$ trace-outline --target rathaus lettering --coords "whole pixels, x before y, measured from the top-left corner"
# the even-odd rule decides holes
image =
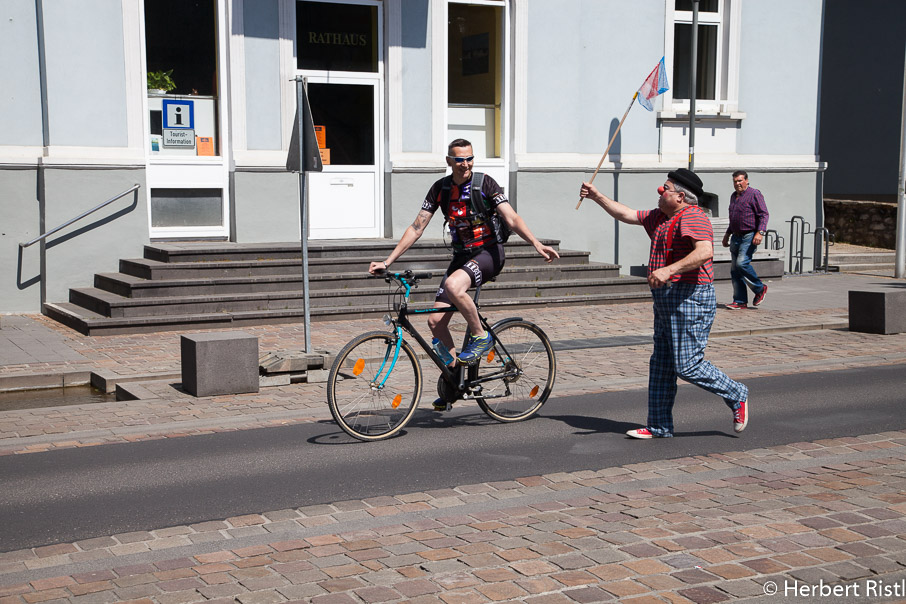
[[[324,44],[350,46],[366,46],[368,41],[366,34],[342,33],[325,33],[309,32],[308,41],[311,44]]]

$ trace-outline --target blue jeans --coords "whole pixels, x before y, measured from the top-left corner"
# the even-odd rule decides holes
[[[747,305],[748,299],[747,285],[757,295],[765,287],[751,265],[751,260],[757,246],[752,244],[754,231],[743,235],[731,234],[729,249],[732,257],[731,276],[734,302]]]
[[[748,390],[746,386],[731,379],[719,369],[703,358],[716,311],[716,302],[713,284],[697,284],[676,283],[668,287],[652,290],[654,313],[654,347],[649,366],[648,413],[647,427],[655,436],[668,437],[673,435],[674,428],[672,412],[677,390],[677,377],[721,397],[730,409],[735,410],[748,398]]]

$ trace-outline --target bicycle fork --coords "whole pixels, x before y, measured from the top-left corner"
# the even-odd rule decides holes
[[[400,326],[395,326],[395,335],[394,342],[388,344],[383,361],[375,376],[370,383],[371,388],[378,391],[382,390],[386,381],[389,377],[397,362],[402,344],[402,335]],[[398,393],[391,403],[392,408],[397,408],[400,404],[403,398]],[[391,348],[393,353],[392,358],[388,368],[388,361],[391,355]],[[381,380],[381,375],[384,371],[386,366],[386,373]]]

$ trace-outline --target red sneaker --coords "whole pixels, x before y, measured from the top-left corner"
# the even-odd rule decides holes
[[[731,310],[739,310],[746,309],[748,308],[747,303],[743,303],[733,302],[733,303],[725,305],[725,308]]]
[[[753,300],[753,306],[759,306],[764,299],[768,290],[768,287],[765,283],[762,290],[757,294],[755,296]]]
[[[739,408],[733,411],[734,431],[738,433],[742,432],[746,428],[749,417],[747,400],[745,401],[741,401]]]
[[[655,437],[647,428],[636,429],[627,431],[626,434],[632,438],[643,439],[651,439]]]

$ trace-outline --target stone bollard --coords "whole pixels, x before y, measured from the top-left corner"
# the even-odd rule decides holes
[[[906,332],[906,291],[885,290],[881,291],[862,291],[850,290],[848,299],[849,317],[849,331],[879,334],[893,334]]]
[[[193,334],[181,336],[182,387],[196,397],[232,394],[254,393],[259,391],[259,373],[258,338],[243,332]]]

